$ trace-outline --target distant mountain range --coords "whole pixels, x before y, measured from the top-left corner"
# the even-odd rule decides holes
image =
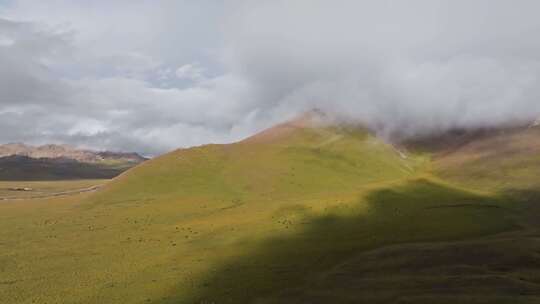
[[[128,169],[146,160],[147,159],[136,153],[127,153],[103,151],[95,151],[78,149],[67,145],[57,145],[51,144],[39,146],[32,146],[20,143],[11,143],[9,144],[0,145],[0,180],[46,180],[69,179],[111,178],[116,176]]]

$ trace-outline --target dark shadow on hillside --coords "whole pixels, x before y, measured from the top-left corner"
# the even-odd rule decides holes
[[[367,196],[368,210],[343,216],[330,215],[308,218],[297,234],[264,240],[257,244],[257,249],[215,266],[212,271],[194,279],[192,287],[180,286],[157,303],[435,303],[506,303],[510,300],[514,303],[530,303],[540,299],[540,244],[519,233],[520,211],[523,203],[508,200],[508,196],[486,197],[439,185],[426,180],[418,180],[400,187],[373,192]],[[540,194],[531,192],[527,196],[540,198]],[[508,237],[503,234],[496,234],[508,230]]]

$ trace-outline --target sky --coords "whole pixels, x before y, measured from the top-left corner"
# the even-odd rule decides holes
[[[416,136],[455,128],[492,126],[534,120],[540,116],[540,2],[535,0],[465,0],[355,1],[341,0],[181,1],[103,0],[87,1],[53,0],[48,1],[0,0],[0,143],[23,142],[32,144],[61,143],[101,150],[134,151],[151,157],[173,149],[211,143],[234,142],[313,108],[333,113],[344,120],[366,124],[383,136]]]

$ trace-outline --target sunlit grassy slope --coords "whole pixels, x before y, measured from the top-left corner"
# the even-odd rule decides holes
[[[471,189],[464,183],[449,183],[430,174],[439,164],[430,163],[429,157],[411,154],[404,158],[391,146],[358,128],[321,126],[297,121],[276,127],[244,141],[229,145],[212,145],[176,151],[149,161],[115,179],[97,193],[71,197],[0,204],[0,298],[7,303],[394,303],[506,303],[534,303],[539,300],[540,267],[534,222],[528,218],[530,201],[494,192],[494,188]],[[526,196],[529,200],[537,196],[530,190]]]
[[[99,195],[95,197],[95,202],[109,204],[117,198],[121,200],[137,199],[184,200],[197,200],[201,202],[214,202],[207,207],[214,207],[220,204],[227,206],[243,204],[249,201],[275,201],[300,198],[314,198],[348,192],[371,183],[403,178],[411,175],[421,163],[418,159],[401,159],[396,151],[390,146],[376,139],[362,129],[315,128],[302,128],[293,126],[282,127],[290,129],[284,134],[277,134],[278,138],[251,140],[230,145],[212,145],[173,152],[151,161],[126,174],[118,179]]]

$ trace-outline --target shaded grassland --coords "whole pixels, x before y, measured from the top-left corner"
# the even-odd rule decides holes
[[[354,204],[345,212],[338,207],[328,215],[303,217],[303,226],[294,234],[275,237],[253,244],[250,252],[230,259],[198,280],[199,285],[191,289],[192,298],[187,302],[202,303],[242,303],[256,301],[263,303],[354,303],[364,300],[368,303],[392,303],[414,299],[414,303],[439,303],[446,299],[449,303],[462,302],[467,300],[486,301],[516,299],[538,301],[540,294],[539,259],[537,255],[540,244],[535,242],[531,244],[519,243],[524,252],[511,252],[520,249],[511,237],[492,240],[481,236],[520,229],[515,219],[521,215],[520,204],[501,197],[485,196],[453,188],[424,179],[419,179],[370,192],[360,204],[364,207],[354,210]],[[181,295],[179,302],[187,291],[172,292]],[[390,245],[389,249],[369,251]],[[459,243],[468,239],[480,240]],[[527,277],[527,270],[535,273]]]
[[[45,200],[23,201],[16,204],[0,204],[0,297],[10,303],[484,303],[537,303],[540,292],[540,251],[536,202],[540,196],[533,188],[514,190],[497,186],[476,189],[459,182],[457,177],[449,183],[432,175],[430,161],[421,155],[403,159],[393,148],[358,130],[326,128],[294,130],[269,142],[243,142],[232,145],[214,145],[178,151],[147,162],[110,183],[97,193]]]

